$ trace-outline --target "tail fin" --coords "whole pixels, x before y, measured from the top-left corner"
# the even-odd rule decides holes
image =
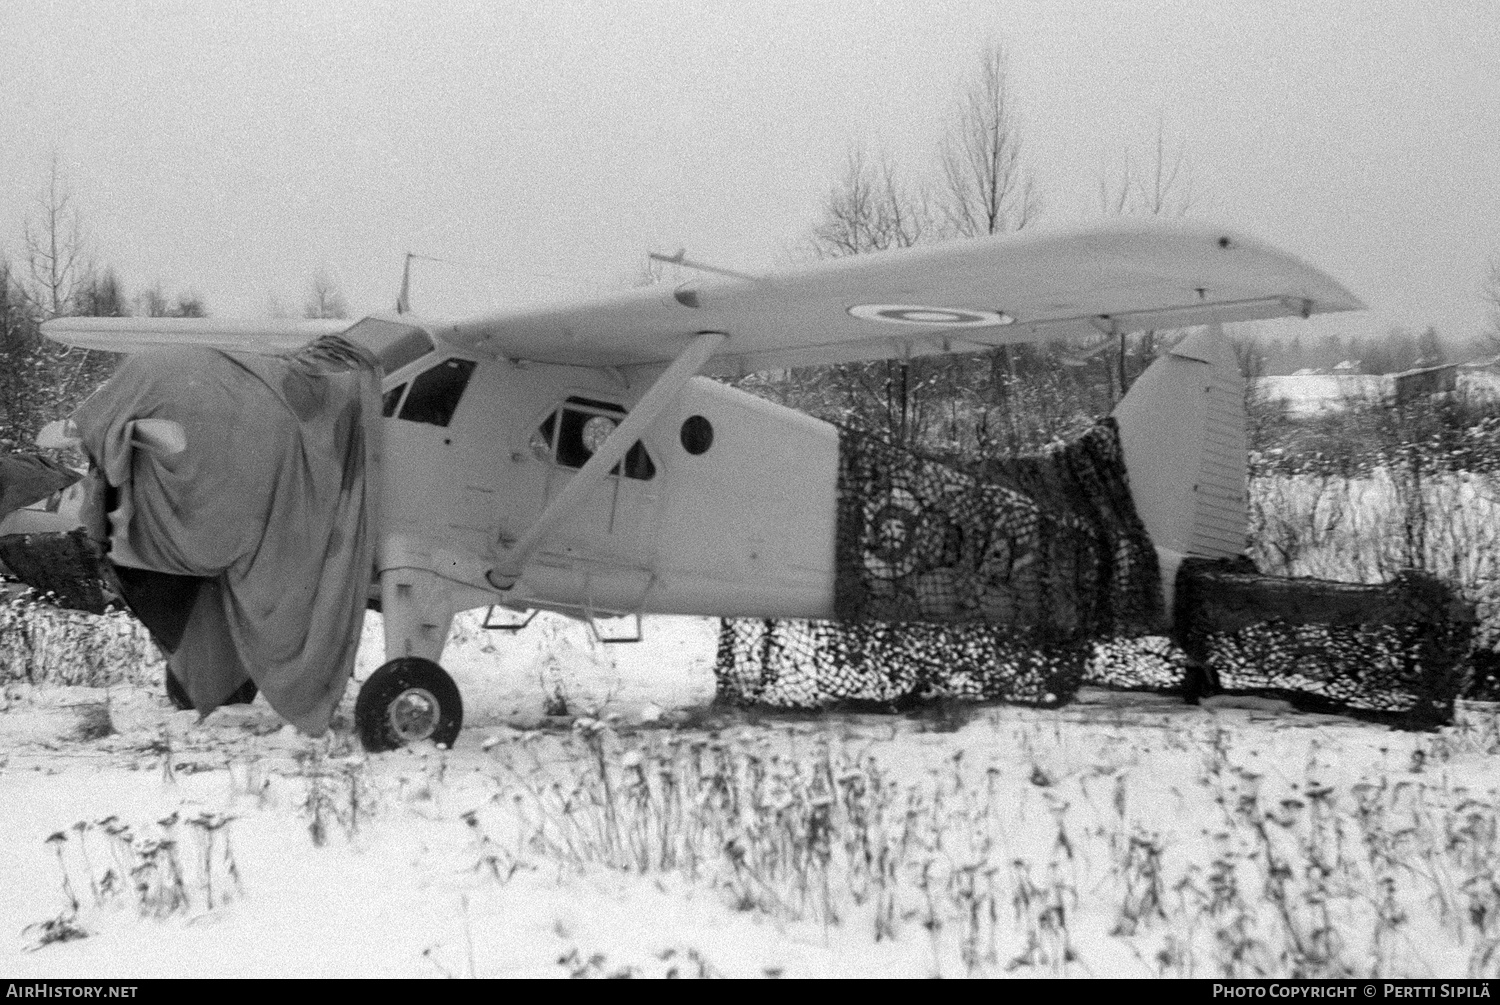
[[[1134,504],[1156,548],[1161,566],[1165,598],[1170,612],[1177,568],[1185,557],[1236,557],[1246,551],[1248,523],[1244,380],[1236,358],[1219,325],[1197,329],[1144,372],[1112,413],[1118,425]]]

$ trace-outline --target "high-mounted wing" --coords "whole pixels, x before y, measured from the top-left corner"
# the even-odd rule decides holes
[[[42,325],[43,334],[56,341],[81,348],[127,353],[152,348],[179,345],[201,345],[230,350],[273,353],[298,348],[323,335],[338,334],[352,326],[352,321],[332,319],[300,320],[232,320],[189,318],[101,318],[67,317],[50,320]]]
[[[1227,230],[1200,224],[1132,222],[1074,232],[1010,234],[824,261],[751,280],[689,282],[675,288],[658,286],[556,306],[498,312],[452,324],[424,324],[408,316],[365,319],[356,330],[382,326],[417,337],[424,328],[450,343],[494,357],[556,364],[656,370],[671,362],[697,333],[714,330],[728,336],[704,368],[708,373],[746,373],[767,369],[978,350],[1018,342],[1095,338],[1105,334],[1361,309],[1363,304],[1330,277],[1285,253]],[[237,321],[155,318],[59,318],[42,325],[45,335],[65,344],[121,352],[180,343],[274,352],[298,347],[319,336],[355,328],[346,321]]]
[[[723,331],[729,336],[706,369],[722,373],[975,350],[1009,343],[1088,337],[1114,333],[1358,309],[1364,305],[1334,280],[1285,253],[1227,230],[1200,224],[1135,222],[1066,233],[1026,232],[829,260],[751,280],[691,282],[673,289],[659,286],[552,308],[500,312],[435,330],[445,340],[498,356],[549,363],[627,368],[664,366],[699,331]]]

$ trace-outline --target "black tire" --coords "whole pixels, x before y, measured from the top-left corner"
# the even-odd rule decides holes
[[[402,657],[383,664],[361,686],[355,705],[355,724],[363,746],[369,753],[393,750],[411,743],[429,740],[443,748],[451,747],[461,730],[463,714],[461,697],[455,682],[437,663],[417,657]]]
[[[179,710],[189,710],[195,707],[182,684],[169,669],[165,673],[165,684],[167,696],[174,707]],[[248,680],[221,704],[227,705],[236,704],[253,704],[259,689],[253,680]]]

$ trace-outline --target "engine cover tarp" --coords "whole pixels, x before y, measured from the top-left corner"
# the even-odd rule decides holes
[[[325,731],[352,672],[374,559],[381,413],[378,363],[363,350],[338,337],[326,337],[290,355],[263,355],[194,347],[155,350],[133,355],[73,416],[84,447],[109,489],[95,493],[87,519],[106,534],[109,560],[118,566],[204,579],[168,666],[204,715],[230,696],[249,677],[276,711],[300,729],[314,736]],[[176,421],[186,433],[186,448],[174,455],[133,442],[134,423],[145,418]]]

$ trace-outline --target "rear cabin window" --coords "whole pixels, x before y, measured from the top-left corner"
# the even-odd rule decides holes
[[[565,405],[546,417],[531,438],[532,453],[542,459],[551,460],[561,466],[576,469],[582,467],[626,415],[625,410],[611,403],[582,398],[569,398]],[[638,480],[649,480],[655,476],[655,465],[642,443],[638,441],[627,452],[623,462],[625,477]],[[622,466],[617,465],[610,473],[619,476]]]
[[[447,359],[412,379],[410,390],[400,408],[399,419],[445,427],[451,420],[476,365],[473,361],[461,359]]]

